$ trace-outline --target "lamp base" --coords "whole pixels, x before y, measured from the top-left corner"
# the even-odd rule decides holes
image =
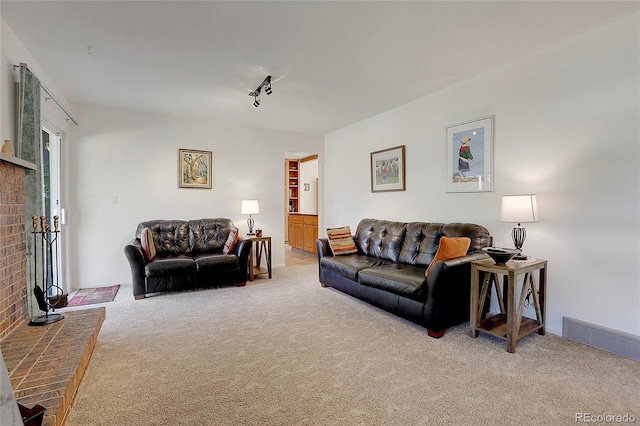
[[[249,236],[255,236],[256,234],[254,232],[250,232],[245,235]]]

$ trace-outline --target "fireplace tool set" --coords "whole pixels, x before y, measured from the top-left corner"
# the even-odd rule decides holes
[[[40,326],[56,322],[64,318],[63,314],[53,313],[56,307],[60,307],[64,306],[63,291],[58,282],[58,273],[54,274],[54,264],[56,268],[58,264],[58,248],[57,241],[59,233],[59,216],[55,215],[53,218],[53,231],[46,222],[46,216],[33,216],[32,220],[34,240],[33,255],[34,272],[33,276],[34,282],[34,295],[40,309],[45,312],[45,315],[33,318],[29,323],[30,326]],[[38,282],[38,261],[40,261],[42,267],[41,282],[42,288]],[[38,230],[38,218],[40,223],[40,230]],[[41,259],[38,259],[38,251],[41,255]]]

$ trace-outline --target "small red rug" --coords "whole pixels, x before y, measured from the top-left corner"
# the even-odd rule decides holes
[[[67,303],[67,307],[79,306],[93,304],[109,302],[113,301],[119,289],[120,285],[113,285],[115,286],[82,289],[78,290],[71,300]]]

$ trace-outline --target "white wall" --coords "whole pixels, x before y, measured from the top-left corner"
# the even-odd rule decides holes
[[[254,216],[256,226],[263,230],[264,235],[272,237],[274,267],[284,266],[283,164],[284,152],[297,149],[314,152],[322,152],[323,136],[267,130],[248,127],[201,122],[138,112],[77,104],[81,125],[72,130],[73,145],[70,174],[73,178],[72,189],[73,198],[68,220],[76,229],[72,256],[77,267],[72,277],[74,287],[90,287],[131,282],[130,270],[123,251],[124,245],[132,238],[138,222],[154,219],[194,219],[208,217],[226,217],[231,218],[242,234],[247,233],[246,215],[240,215],[241,199],[256,198],[260,204],[260,214]],[[179,148],[213,151],[213,189],[178,189],[177,162]],[[112,195],[117,197],[117,204],[111,204]]]
[[[317,196],[318,194],[317,188],[318,170],[318,159],[300,162],[300,179],[299,183],[300,213],[307,214],[318,214]],[[309,184],[309,191],[305,191],[305,184]]]
[[[639,127],[639,18],[635,15],[533,57],[434,94],[326,136],[323,177],[324,184],[321,228],[350,225],[354,231],[360,219],[367,217],[405,221],[449,222],[455,221],[474,222],[487,226],[496,240],[511,246],[510,232],[513,224],[499,223],[501,194],[537,193],[541,219],[540,223],[526,224],[527,238],[524,247],[527,254],[548,260],[547,327],[553,334],[562,334],[562,316],[569,316],[640,336],[640,261]],[[492,193],[444,193],[446,161],[445,126],[495,114],[494,163],[495,187]],[[406,144],[406,192],[370,193],[369,152]]]
[[[0,44],[1,48],[0,63],[0,140],[11,139],[15,149],[16,135],[16,97],[14,84],[19,81],[19,70],[14,70],[12,66],[26,63],[31,71],[37,76],[41,83],[45,85],[66,108],[70,110],[69,104],[62,93],[48,76],[47,74],[7,24],[1,19],[0,32]],[[51,101],[44,101],[42,107],[42,114],[51,124],[55,124],[56,130],[62,132],[67,131],[69,126],[66,120],[66,115]]]

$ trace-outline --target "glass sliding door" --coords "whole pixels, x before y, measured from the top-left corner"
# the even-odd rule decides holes
[[[56,133],[51,131],[45,127],[42,128],[42,162],[43,184],[43,196],[44,214],[47,218],[47,223],[51,230],[55,230],[54,216],[58,216],[57,226],[60,231],[64,222],[61,217],[63,212],[61,208],[61,163],[60,159],[61,139]],[[68,293],[70,289],[66,288],[64,281],[63,267],[62,232],[50,234],[51,250],[47,250],[46,276],[53,284],[59,286],[64,293]],[[52,289],[49,296],[53,296],[57,295],[56,289]]]

